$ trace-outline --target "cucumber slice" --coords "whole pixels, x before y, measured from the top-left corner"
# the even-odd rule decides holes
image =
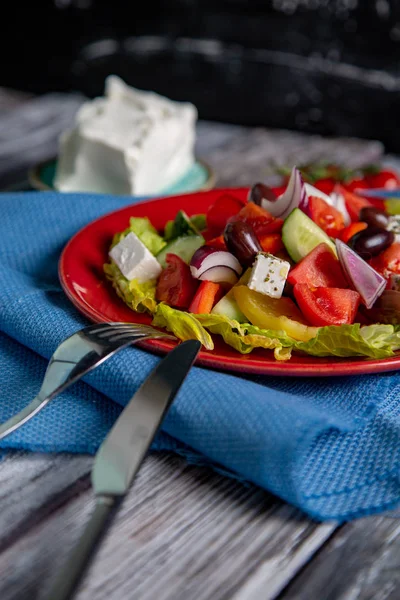
[[[285,221],[282,230],[282,240],[288,253],[294,262],[298,262],[303,258],[317,246],[321,243],[326,243],[332,250],[335,255],[337,255],[335,246],[331,238],[302,211],[296,207],[288,216]]]
[[[206,242],[205,241],[202,235],[188,235],[182,236],[175,239],[166,245],[155,257],[164,269],[166,266],[166,254],[171,253],[177,255],[188,264],[190,261],[195,251]]]
[[[245,316],[241,311],[234,297],[232,292],[230,291],[223,297],[219,301],[213,308],[210,313],[225,316],[240,323],[244,323],[248,321]]]

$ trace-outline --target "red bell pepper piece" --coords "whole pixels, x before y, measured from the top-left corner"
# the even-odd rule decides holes
[[[352,223],[346,227],[342,230],[341,231],[339,236],[340,240],[346,243],[350,240],[351,237],[360,231],[361,231],[367,228],[367,223],[362,221],[357,221]]]
[[[215,237],[206,241],[205,245],[214,248],[225,251],[227,251],[227,249],[223,235],[222,235]]]
[[[189,312],[196,314],[206,314],[210,313],[213,307],[223,295],[224,289],[221,284],[208,281],[202,281],[189,307]]]
[[[259,235],[258,238],[263,251],[274,255],[284,248],[284,246],[281,235],[278,233],[271,233],[273,234],[262,235],[264,236]]]
[[[156,299],[160,302],[165,302],[169,305],[178,308],[187,309],[193,298],[199,285],[199,281],[192,277],[189,266],[178,256],[174,254],[168,253],[166,257],[167,266],[163,270],[158,279],[156,290]]]

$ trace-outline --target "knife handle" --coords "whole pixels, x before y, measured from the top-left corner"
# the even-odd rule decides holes
[[[109,496],[99,496],[96,500],[95,508],[77,544],[73,549],[68,559],[51,588],[45,600],[69,600],[73,595],[90,561],[94,554],[100,540],[106,529],[115,511],[116,505],[118,502],[117,498]]]

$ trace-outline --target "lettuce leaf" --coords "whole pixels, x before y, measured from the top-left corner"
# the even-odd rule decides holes
[[[125,278],[118,267],[113,263],[104,264],[104,271],[107,277],[111,282],[117,293],[128,306],[137,312],[145,312],[154,313],[157,307],[157,303],[155,298],[156,288],[156,280],[151,280],[144,283],[140,283],[135,279],[130,281]]]
[[[200,323],[194,315],[180,310],[175,309],[164,303],[160,303],[157,307],[152,323],[156,327],[164,328],[173,333],[175,336],[183,341],[190,339],[198,339],[206,349],[211,350],[215,347],[210,335]]]
[[[291,350],[295,341],[291,338],[283,331],[264,330],[247,323],[242,324],[223,315],[215,314],[204,314],[202,315],[196,315],[198,321],[207,329],[212,333],[221,335],[226,343],[234,348],[242,354],[248,354],[256,347],[274,350],[274,356],[276,360],[288,360],[291,355]]]
[[[386,325],[380,324],[365,326],[359,324],[324,327],[319,329],[316,337],[306,342],[301,342],[293,339],[283,331],[265,330],[249,324],[241,324],[222,315],[212,314],[208,315],[196,315],[202,325],[212,333],[221,335],[225,342],[243,354],[247,354],[258,347],[274,350],[275,360],[288,360],[293,350],[319,357],[333,356],[342,357],[350,357],[363,356],[371,358],[384,358],[392,356],[396,350],[400,350],[400,326]]]
[[[116,233],[113,238],[110,249],[111,248],[116,245],[122,239],[131,232],[135,233],[152,254],[155,255],[165,247],[167,243],[164,238],[160,236],[147,217],[142,218],[138,217],[131,217],[129,223],[129,227],[122,232]]]
[[[400,333],[399,328],[392,325],[377,324],[365,326],[359,324],[334,326],[320,328],[316,337],[306,342],[295,342],[295,349],[314,356],[321,357],[331,356],[344,357],[366,356],[372,358],[384,358],[392,356],[395,350],[400,349]]]
[[[200,235],[200,232],[206,228],[206,214],[199,214],[189,217],[184,210],[179,210],[174,220],[167,221],[164,230],[164,239],[171,242],[172,240],[185,235]]]

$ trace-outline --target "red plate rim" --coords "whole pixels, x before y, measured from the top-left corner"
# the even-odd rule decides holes
[[[175,214],[179,207],[184,209],[189,215],[204,211],[215,198],[223,193],[231,193],[245,199],[248,192],[247,188],[216,188],[209,191],[199,192],[140,201],[108,213],[92,221],[78,231],[66,244],[61,254],[58,267],[60,283],[68,298],[82,314],[95,323],[120,320],[132,322],[151,322],[151,317],[137,314],[125,305],[98,270],[107,259],[106,251],[92,246],[89,241],[100,233],[100,237],[107,235],[110,242],[112,234],[127,227],[129,216],[148,216],[153,223],[153,217],[164,223]],[[216,346],[213,351],[201,350],[196,361],[197,366],[231,372],[279,376],[342,376],[380,373],[397,370],[400,366],[400,353],[393,357],[383,359],[320,357],[293,355],[289,361],[281,362],[275,360],[271,350],[257,349],[246,355],[242,355],[223,343],[219,336],[213,336]],[[136,345],[157,354],[165,354],[178,343],[160,339],[140,342]],[[107,307],[112,303],[115,310],[125,317],[121,319],[110,319],[101,307],[101,299],[103,295],[109,296]],[[114,230],[112,223],[121,223]],[[85,288],[85,282],[90,284],[89,288]]]

